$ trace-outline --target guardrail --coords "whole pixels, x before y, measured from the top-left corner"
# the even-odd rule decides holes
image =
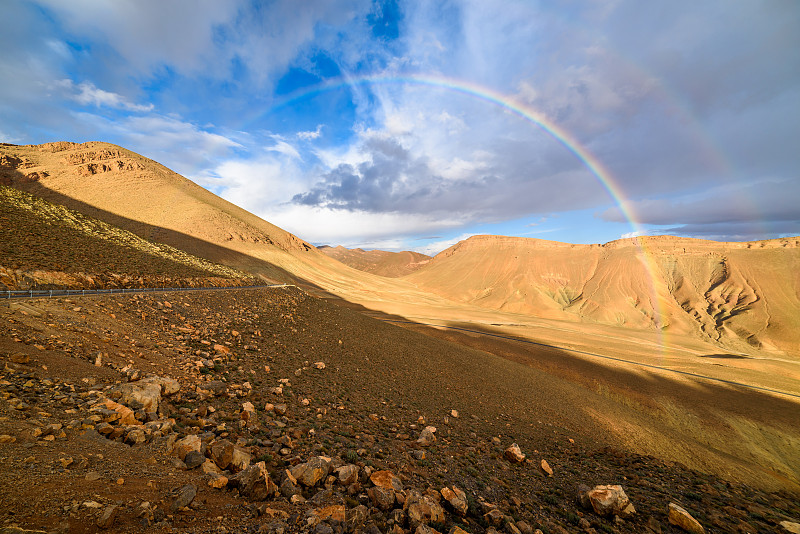
[[[132,288],[110,289],[102,289],[86,290],[82,289],[74,290],[61,290],[57,289],[53,290],[28,290],[0,291],[0,298],[6,299],[19,298],[47,298],[73,296],[83,296],[107,294],[117,294],[182,291],[200,291],[273,288],[290,286],[290,284],[275,284],[271,285],[245,286],[210,287],[172,288],[160,287],[162,288]]]

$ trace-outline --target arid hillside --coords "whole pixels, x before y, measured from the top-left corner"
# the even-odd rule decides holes
[[[457,244],[438,255],[424,267],[405,278],[422,288],[451,299],[492,309],[561,320],[593,322],[627,327],[659,329],[668,334],[684,334],[700,336],[744,352],[754,349],[777,350],[800,356],[800,244],[800,238],[744,243],[723,243],[665,236],[622,240],[600,245],[577,245],[532,239],[491,236],[477,236]]]
[[[0,183],[12,186],[135,234],[150,241],[163,243],[215,262],[246,270],[276,281],[288,281],[293,278],[276,264],[291,262],[286,258],[294,254],[311,254],[320,256],[312,246],[293,235],[218,197],[158,163],[118,146],[97,142],[82,143],[57,142],[34,146],[0,145]]]
[[[394,278],[404,276],[417,270],[429,262],[431,258],[423,254],[411,251],[393,252],[378,250],[348,249],[342,246],[333,247],[323,246],[317,249],[330,257],[353,268],[381,276]]]

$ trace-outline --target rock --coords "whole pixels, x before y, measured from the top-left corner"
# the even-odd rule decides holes
[[[135,410],[142,409],[146,412],[157,412],[161,399],[161,385],[157,383],[142,381],[138,381],[120,385],[118,389],[121,393],[120,403],[125,405]]]
[[[115,421],[121,425],[134,425],[138,424],[138,420],[136,418],[132,409],[109,399],[102,399],[90,410],[93,412],[99,412],[102,416],[106,418],[106,422],[111,422]],[[113,412],[113,417],[109,417],[112,415],[108,412]]]
[[[553,477],[553,471],[549,464],[546,460],[542,459],[540,464],[540,468],[543,473],[549,477]]]
[[[234,445],[228,439],[222,439],[212,443],[210,448],[211,452],[211,458],[221,470],[227,469],[233,458]]]
[[[170,396],[180,391],[180,384],[177,380],[167,377],[149,377],[138,382],[148,384],[157,384],[161,389],[161,396]]]
[[[793,534],[800,534],[800,523],[788,521],[781,521],[779,524],[782,529],[782,532]]]
[[[441,534],[440,532],[435,529],[434,529],[426,524],[421,524],[415,529],[415,534]]]
[[[521,534],[534,534],[534,530],[532,526],[530,524],[523,520],[524,521],[520,521],[516,522],[516,526],[518,530],[519,530]]]
[[[206,474],[221,474],[221,470],[213,460],[209,459],[205,459],[201,466],[202,472]]]
[[[386,489],[390,489],[396,491],[403,491],[403,485],[399,478],[390,471],[383,470],[381,471],[377,471],[371,474],[370,477],[371,482],[377,486]]]
[[[16,441],[16,437],[10,435],[4,434],[0,436],[0,444],[10,443],[14,443]]]
[[[101,475],[98,473],[94,471],[89,471],[85,476],[85,480],[88,481],[96,481],[100,479]]]
[[[394,507],[395,500],[395,491],[390,488],[386,488],[379,486],[375,486],[368,489],[368,495],[374,506],[384,511],[387,511]]]
[[[445,512],[438,502],[429,495],[423,495],[414,490],[409,490],[405,500],[404,509],[407,514],[410,527],[415,530],[420,524],[436,523],[440,523],[444,522],[445,516]]]
[[[521,463],[525,460],[526,456],[522,452],[520,448],[516,443],[512,443],[504,452],[504,457],[509,461],[513,463]]]
[[[126,444],[133,445],[144,443],[146,441],[147,437],[145,433],[142,429],[138,428],[129,429],[125,435],[124,441]]]
[[[498,526],[502,524],[504,517],[503,513],[497,508],[493,508],[486,512],[483,516],[487,523],[492,524],[490,525]]]
[[[289,499],[296,495],[300,495],[301,491],[297,485],[297,481],[290,476],[286,476],[280,486],[280,493],[285,497]]]
[[[98,527],[102,529],[107,529],[113,526],[116,519],[118,508],[116,505],[109,505],[104,511],[101,515],[97,522]]]
[[[302,484],[308,487],[312,487],[316,485],[328,475],[330,467],[330,459],[319,456],[313,458],[306,463],[295,466],[290,470],[293,477]]]
[[[219,381],[210,381],[198,386],[201,390],[215,396],[222,396],[226,394],[228,389],[226,383]]]
[[[441,489],[441,493],[444,498],[453,508],[456,513],[461,516],[465,516],[468,510],[467,498],[465,493],[454,485],[451,489],[447,487]]]
[[[188,469],[193,469],[203,464],[206,460],[202,453],[199,451],[193,450],[188,452],[185,456],[183,460],[186,465]]]
[[[703,527],[696,519],[692,517],[690,513],[680,506],[674,503],[669,503],[668,510],[668,519],[670,524],[675,525],[687,532],[694,534],[704,534],[705,531]]]
[[[604,517],[612,515],[629,515],[633,512],[628,509],[629,500],[623,489],[620,485],[598,485],[586,493],[585,497],[592,508],[598,515]]]
[[[197,493],[197,487],[192,484],[188,484],[172,492],[173,499],[169,509],[174,513],[185,507],[189,506],[194,499]]]
[[[202,443],[198,435],[191,434],[175,442],[172,449],[172,454],[179,459],[183,460],[190,451],[200,451]]]
[[[436,441],[435,432],[437,431],[436,427],[430,426],[426,426],[422,431],[417,441],[421,446],[428,446],[432,444]]]
[[[285,415],[288,408],[289,407],[285,404],[274,404],[273,409],[274,413],[278,415]]]
[[[345,523],[347,532],[353,532],[359,529],[363,526],[368,516],[369,512],[368,508],[363,505],[359,505],[354,508],[347,510],[345,516]]]
[[[466,531],[457,525],[453,525],[449,532],[449,534],[468,534]]]
[[[251,500],[258,501],[264,500],[268,497],[278,494],[278,486],[272,481],[266,468],[265,462],[262,461],[248,467],[235,477],[238,485],[240,494]]]
[[[207,484],[211,487],[217,489],[222,489],[228,485],[229,479],[221,474],[213,473],[209,473],[209,479]]]
[[[345,486],[352,484],[358,480],[359,467],[355,465],[351,464],[347,464],[336,469],[336,473],[338,478],[339,483]]]
[[[450,413],[451,417],[456,418],[460,417],[459,416],[459,412],[457,410],[453,409]]]
[[[228,467],[230,470],[236,472],[241,471],[249,467],[252,458],[251,454],[241,447],[234,446],[231,461]]]

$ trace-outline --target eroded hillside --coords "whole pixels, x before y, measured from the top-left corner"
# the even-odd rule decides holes
[[[745,243],[721,243],[683,238],[659,237],[617,241],[602,245],[575,245],[531,239],[490,236],[477,236],[456,245],[438,255],[429,264],[405,279],[442,296],[488,308],[556,319],[596,322],[615,325],[662,329],[666,332],[699,335],[737,350],[764,349],[800,354],[800,341],[796,333],[800,325],[800,238]]]
[[[342,246],[333,247],[325,246],[318,249],[325,254],[353,268],[381,276],[394,278],[404,276],[417,270],[429,262],[431,258],[423,254],[411,251],[393,252],[378,250],[348,249]]]

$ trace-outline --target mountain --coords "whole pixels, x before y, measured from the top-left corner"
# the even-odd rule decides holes
[[[800,355],[800,237],[743,243],[723,243],[667,236],[626,239],[599,245],[578,245],[533,239],[496,236],[475,236],[459,243],[440,253],[424,267],[405,278],[422,288],[450,299],[491,309],[569,321],[581,321],[637,328],[657,329],[669,334],[686,334],[707,338],[736,350],[775,349]]]
[[[417,270],[430,261],[431,257],[413,251],[393,252],[378,250],[348,249],[342,246],[333,247],[327,246],[317,247],[324,254],[353,268],[381,276],[394,278],[404,276]]]
[[[55,361],[68,370],[78,354],[104,384],[127,380],[118,370],[95,366],[99,356],[130,372],[130,359],[152,371],[167,368],[158,362],[176,362],[175,377],[191,378],[179,370],[201,365],[187,386],[192,393],[217,370],[215,351],[230,356],[220,381],[237,373],[251,386],[254,406],[278,402],[273,387],[288,376],[297,384],[316,372],[309,365],[317,359],[330,363],[331,383],[308,386],[309,405],[300,404],[290,388],[289,410],[309,410],[309,421],[344,410],[362,390],[372,392],[365,409],[375,428],[347,421],[348,430],[326,441],[358,435],[397,436],[439,407],[458,402],[456,409],[474,415],[459,422],[489,424],[491,435],[529,443],[550,425],[572,420],[570,434],[631,453],[648,455],[762,487],[797,487],[800,482],[800,430],[795,423],[800,387],[797,342],[797,239],[733,244],[666,238],[624,240],[603,245],[580,245],[487,236],[461,242],[405,277],[389,278],[354,269],[325,255],[305,241],[221,199],[150,159],[106,143],[52,143],[38,146],[0,145],[0,188],[9,193],[0,220],[4,244],[0,265],[14,271],[45,271],[52,284],[89,282],[81,272],[102,284],[151,284],[162,277],[202,285],[201,277],[220,276],[238,286],[243,276],[298,285],[246,293],[222,291],[215,297],[184,297],[179,310],[167,305],[176,295],[105,300],[90,308],[82,298],[2,303],[0,348],[13,361],[34,355],[47,359],[18,373],[3,392],[24,395],[32,369],[54,369]],[[237,427],[244,386],[217,416],[230,427]],[[261,456],[278,443],[273,429],[253,436]],[[404,402],[402,422],[381,422],[377,403],[389,410]],[[469,451],[474,439],[466,426],[458,431],[460,450]],[[319,403],[317,390],[341,386],[340,396]],[[580,470],[578,459],[563,456],[556,470]],[[148,320],[155,331],[133,341],[138,322]],[[436,473],[467,473],[454,464],[443,465],[435,457]],[[181,436],[205,421],[208,410],[200,422],[179,419]],[[77,323],[87,325],[69,347],[63,344]],[[445,418],[437,420],[443,441],[451,439]],[[19,465],[30,454],[21,448],[10,465]],[[124,342],[105,337],[95,333],[117,330]],[[412,406],[424,397],[434,398],[423,411]],[[83,322],[84,309],[95,310],[91,326]],[[63,324],[49,316],[66,312]],[[23,343],[30,354],[16,355]],[[379,444],[374,460],[387,450]],[[52,270],[72,276],[61,280]],[[118,323],[124,312],[131,322]]]

